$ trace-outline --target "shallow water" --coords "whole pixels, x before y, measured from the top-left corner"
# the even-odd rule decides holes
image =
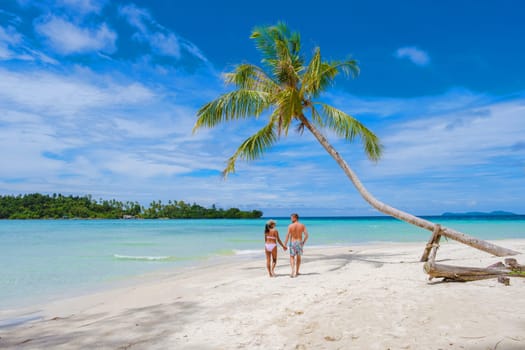
[[[52,220],[0,221],[0,309],[18,308],[105,287],[145,273],[200,264],[214,258],[235,255],[251,256],[262,255],[264,219],[251,220]],[[412,241],[426,242],[431,233],[388,217],[367,217],[363,218],[305,218],[300,221],[306,224],[310,233],[309,246],[351,245],[379,241],[407,242]],[[433,221],[483,239],[525,238],[525,215],[507,218],[482,217],[468,218],[429,218]],[[277,227],[284,241],[289,218],[277,218]]]

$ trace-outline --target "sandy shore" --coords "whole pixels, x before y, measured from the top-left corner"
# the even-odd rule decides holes
[[[268,278],[263,259],[251,260],[233,258],[221,264],[160,275],[141,284],[49,304],[39,309],[39,319],[16,326],[0,328],[0,348],[29,349],[343,349],[525,349],[525,278],[511,278],[511,286],[505,286],[494,279],[465,283],[442,283],[437,280],[429,281],[419,261],[424,244],[392,243],[306,250],[300,277],[289,278],[288,255],[280,251],[276,278]],[[501,259],[456,243],[443,242],[436,260],[456,265],[485,267]],[[505,240],[496,243],[525,253],[525,240]],[[516,257],[521,264],[525,264],[525,254]]]

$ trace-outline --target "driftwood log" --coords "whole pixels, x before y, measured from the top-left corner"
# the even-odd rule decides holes
[[[431,259],[424,264],[424,270],[429,275],[429,279],[438,278],[443,278],[447,281],[456,281],[461,282],[504,277],[525,277],[525,266],[519,264],[514,258],[506,258],[504,264],[500,262],[484,268],[470,267],[456,266],[441,264],[436,264],[434,259]],[[505,279],[500,280],[505,281]]]
[[[456,266],[451,265],[439,264],[435,262],[440,240],[442,235],[448,236],[440,225],[436,224],[432,234],[419,261],[424,262],[424,270],[429,276],[429,280],[436,278],[442,278],[446,281],[459,281],[464,282],[484,279],[497,278],[499,282],[509,285],[510,281],[508,277],[525,277],[525,266],[521,265],[513,258],[509,258],[505,259],[505,263],[499,262],[485,268]]]
[[[441,225],[437,224],[436,224],[432,235],[429,241],[426,246],[423,254],[420,260],[421,262],[425,262],[428,261],[432,248],[435,247],[435,248],[439,247],[439,243],[441,236]],[[436,252],[437,251],[434,251],[434,257]]]

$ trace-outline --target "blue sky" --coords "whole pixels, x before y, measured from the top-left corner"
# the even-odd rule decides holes
[[[147,206],[152,200],[182,200],[208,206],[263,210],[265,216],[284,216],[296,211],[303,215],[379,215],[359,195],[348,179],[312,136],[292,133],[258,161],[238,163],[237,172],[224,181],[219,174],[238,145],[257,129],[257,123],[246,121],[192,134],[197,109],[227,90],[220,76],[241,61],[259,64],[260,57],[249,36],[253,27],[283,21],[301,34],[306,59],[317,45],[326,59],[344,59],[350,56],[360,61],[361,75],[355,80],[340,79],[323,99],[359,119],[380,137],[385,148],[383,159],[373,164],[364,157],[360,143],[348,144],[331,135],[327,136],[369,189],[380,201],[421,216],[446,212],[505,210],[525,214],[525,25],[525,2],[517,1],[334,1],[327,4],[305,1],[265,1],[247,6],[245,1],[203,1],[7,0],[0,2],[0,194],[34,193],[90,194],[96,199],[136,200]]]

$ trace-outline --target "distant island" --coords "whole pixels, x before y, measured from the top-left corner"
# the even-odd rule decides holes
[[[510,216],[519,215],[511,212],[501,211],[493,211],[488,213],[486,212],[474,212],[456,213],[446,212],[441,215],[443,216]]]
[[[91,195],[83,196],[65,196],[61,194],[45,195],[37,193],[32,194],[0,196],[0,219],[73,219],[77,218],[84,219],[225,219],[237,219],[260,218],[263,214],[261,210],[243,211],[237,208],[221,209],[214,205],[210,208],[206,208],[195,203],[191,204],[181,201],[171,200],[164,204],[160,200],[151,202],[149,207],[145,207],[136,202],[122,202],[115,200],[93,200]]]

